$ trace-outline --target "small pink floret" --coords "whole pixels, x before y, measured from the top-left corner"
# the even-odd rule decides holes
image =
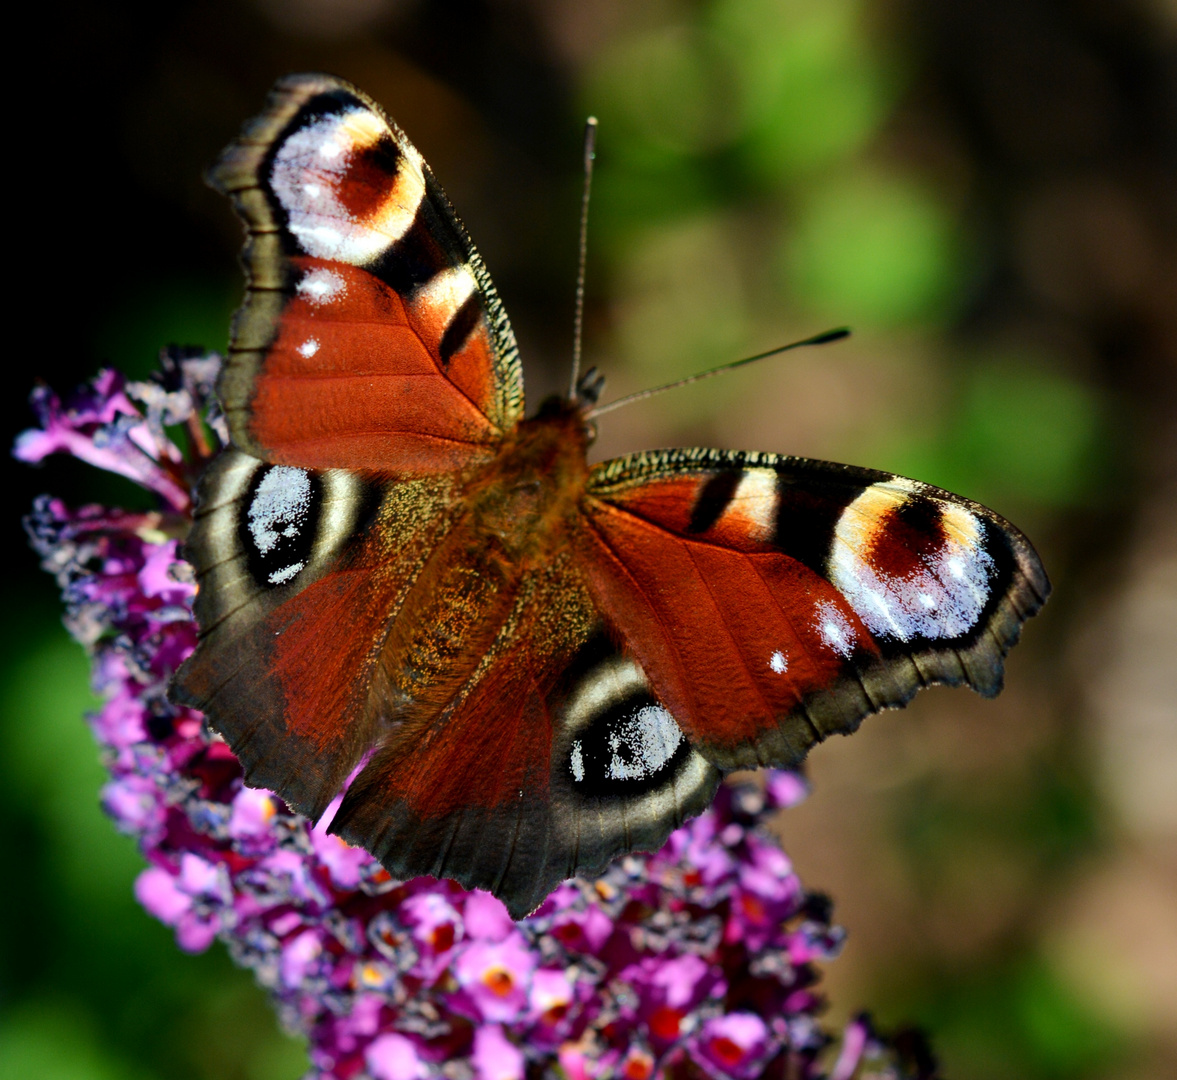
[[[493,1024],[480,1027],[475,1031],[472,1061],[479,1080],[522,1080],[524,1073],[524,1056],[520,1049],[507,1038],[500,1026]]]
[[[377,1036],[365,1049],[364,1060],[374,1080],[424,1080],[429,1074],[429,1068],[419,1055],[416,1044],[409,1038],[399,1033],[393,1032]]]
[[[178,888],[176,877],[159,867],[150,867],[139,874],[134,885],[134,892],[137,900],[147,911],[169,926],[175,926],[181,915],[188,911],[192,904],[192,896]]]

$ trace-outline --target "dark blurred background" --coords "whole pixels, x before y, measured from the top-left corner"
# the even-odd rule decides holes
[[[857,330],[850,342],[780,358],[603,418],[598,456],[678,443],[755,448],[842,460],[912,474],[990,503],[1033,537],[1054,580],[1055,596],[1010,660],[1006,693],[994,703],[940,689],[813,753],[814,796],[781,823],[786,846],[807,885],[831,892],[850,941],[828,973],[832,1022],[866,1006],[885,1024],[924,1024],[953,1080],[1159,1080],[1177,1075],[1177,8],[1172,0],[238,0],[137,5],[66,0],[23,13],[38,25],[9,44],[12,62],[30,66],[8,108],[10,270],[4,440],[31,422],[24,396],[37,376],[64,392],[106,363],[142,377],[167,342],[225,346],[228,317],[240,296],[238,223],[200,174],[281,73],[317,68],[346,76],[387,106],[433,165],[490,265],[522,343],[531,402],[565,384],[570,348],[583,116],[602,120],[590,249],[586,353],[620,394],[844,323]],[[140,858],[96,809],[102,773],[80,713],[91,705],[83,653],[63,635],[54,588],[24,546],[18,518],[43,489],[73,501],[143,501],[130,485],[63,458],[34,471],[9,461],[5,472],[0,764],[5,873],[0,893],[0,1075],[45,1080],[288,1080],[305,1068],[300,1045],[278,1033],[264,997],[220,949],[186,957],[130,897]]]

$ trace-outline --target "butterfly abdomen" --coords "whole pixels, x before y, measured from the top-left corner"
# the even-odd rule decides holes
[[[389,681],[409,703],[398,718],[415,723],[434,720],[454,698],[493,643],[512,608],[520,585],[520,577],[465,517],[435,550],[412,586],[392,624],[382,650],[381,662]]]

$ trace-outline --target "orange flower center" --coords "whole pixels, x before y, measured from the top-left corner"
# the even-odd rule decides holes
[[[514,981],[510,973],[502,968],[492,968],[485,972],[482,978],[483,983],[497,996],[503,997],[510,993],[514,986]]]
[[[542,1016],[544,1023],[553,1026],[560,1022],[568,1013],[569,1006],[565,1003],[561,1003],[553,1006],[543,1012]]]
[[[652,1057],[640,1051],[636,1051],[629,1056],[623,1065],[622,1072],[626,1080],[648,1080],[653,1072],[654,1061]]]
[[[762,924],[767,921],[767,913],[764,905],[759,898],[745,893],[742,897],[742,907],[746,918],[753,923]]]

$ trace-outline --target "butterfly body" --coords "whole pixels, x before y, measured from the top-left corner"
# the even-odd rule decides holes
[[[267,787],[315,819],[344,791],[330,830],[374,853],[396,878],[432,873],[496,892],[516,917],[527,914],[562,878],[599,869],[619,853],[656,848],[684,818],[705,809],[724,771],[756,765],[795,766],[813,744],[937,682],[997,693],[1004,656],[1050,589],[1033,548],[1013,526],[972,501],[889,473],[767,454],[711,450],[659,450],[588,466],[597,381],[583,381],[575,399],[552,399],[526,420],[515,339],[483,264],[419,153],[375,104],[344,82],[323,75],[286,78],[211,174],[247,224],[247,291],[219,389],[233,441],[202,477],[188,552],[198,574],[199,647],[178,673],[172,696],[205,712],[239,757],[249,783]]]
[[[419,722],[425,720],[425,701],[441,711],[474,673],[525,599],[536,578],[559,572],[564,591],[555,604],[559,611],[573,611],[584,606],[583,589],[571,564],[580,498],[587,476],[587,430],[578,410],[572,406],[520,423],[494,460],[465,479],[452,496],[450,530],[434,549],[406,595],[383,648],[390,681]]]
[[[492,465],[473,479],[466,496],[473,525],[501,543],[511,559],[529,563],[550,559],[560,547],[568,545],[577,526],[581,504],[589,474],[587,452],[592,436],[580,406],[552,398],[533,419],[521,421]]]

